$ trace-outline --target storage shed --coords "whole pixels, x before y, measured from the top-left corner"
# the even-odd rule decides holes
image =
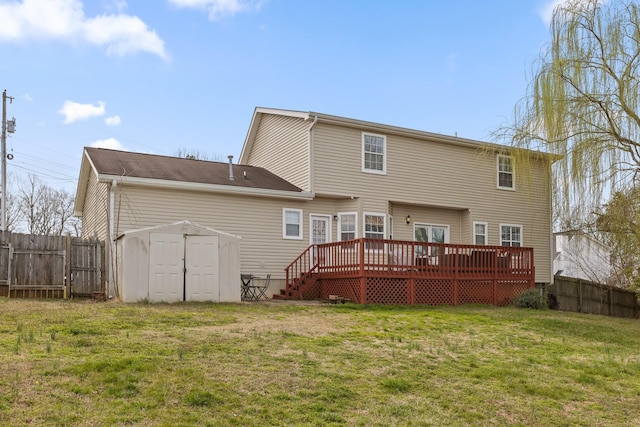
[[[207,301],[220,302],[240,302],[240,266],[239,245],[241,238],[236,236],[185,221],[181,221],[172,224],[124,232],[117,240],[115,247],[116,271],[118,294],[124,302],[133,302],[145,300],[151,302]]]

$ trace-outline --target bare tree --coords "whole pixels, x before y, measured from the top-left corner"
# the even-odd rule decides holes
[[[74,197],[65,190],[57,190],[43,183],[34,175],[29,175],[27,180],[21,182],[18,186],[18,192],[16,199],[18,214],[26,229],[30,234],[51,235],[62,235],[66,233],[76,234],[79,230],[79,221],[73,217]]]
[[[221,156],[217,155],[210,155],[205,152],[195,149],[179,148],[176,153],[177,158],[178,157],[197,160],[203,160],[220,162],[225,160]]]

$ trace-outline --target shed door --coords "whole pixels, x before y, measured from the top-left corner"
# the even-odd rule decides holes
[[[150,237],[149,270],[149,302],[175,302],[183,300],[184,288],[184,237],[180,234],[173,234],[151,233]]]
[[[186,247],[186,252],[185,299],[188,301],[219,301],[220,297],[218,266],[218,236],[187,236]]]

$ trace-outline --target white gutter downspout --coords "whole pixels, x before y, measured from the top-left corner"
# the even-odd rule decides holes
[[[318,116],[316,114],[312,123],[309,127],[308,132],[308,191],[313,194],[312,178],[313,174],[312,167],[312,130],[318,120]]]
[[[112,299],[115,293],[114,271],[115,261],[115,251],[114,249],[116,237],[115,226],[115,192],[117,185],[117,181],[113,180],[110,187],[109,202],[109,228],[108,232],[110,241],[109,244],[109,293],[108,298]]]

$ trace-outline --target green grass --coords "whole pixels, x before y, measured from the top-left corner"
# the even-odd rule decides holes
[[[640,325],[639,321],[557,312],[475,306],[453,307],[392,307],[344,305],[254,304],[233,305],[199,304],[166,305],[14,300],[0,300],[0,425],[34,425],[83,426],[106,425],[196,426],[481,426],[504,425],[529,426],[640,426]]]

